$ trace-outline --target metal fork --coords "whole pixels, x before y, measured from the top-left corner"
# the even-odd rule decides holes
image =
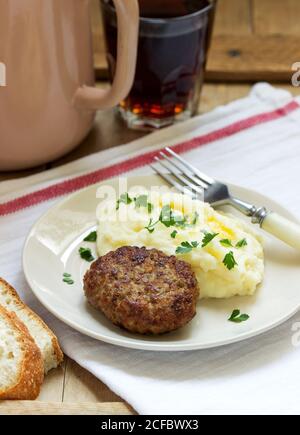
[[[230,191],[227,185],[205,174],[190,164],[167,146],[164,150],[159,153],[160,157],[155,157],[155,161],[160,165],[156,166],[152,165],[150,166],[166,181],[182,193],[189,193],[195,198],[204,198],[204,201],[209,203],[214,207],[224,205],[228,205],[233,207],[245,215],[251,218],[252,224],[258,224],[265,230],[296,249],[300,250],[300,226],[274,212],[268,210],[262,206],[258,207],[245,201],[231,195]],[[168,170],[167,174],[164,170]]]

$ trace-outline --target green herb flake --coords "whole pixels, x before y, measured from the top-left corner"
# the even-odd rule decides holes
[[[149,206],[148,205],[148,195],[141,195],[139,196],[134,199],[136,208],[145,207]]]
[[[148,213],[151,214],[153,210],[154,207],[153,204],[148,202],[147,205]]]
[[[188,226],[187,222],[187,218],[184,216],[175,216],[173,217],[174,221],[174,225],[181,228],[184,228]]]
[[[220,244],[225,247],[233,247],[232,242],[228,239],[222,239],[221,241],[220,239]]]
[[[79,253],[82,259],[87,260],[85,261],[91,262],[95,259],[94,258],[92,254],[91,249],[82,247],[79,248]]]
[[[202,248],[208,245],[218,234],[219,233],[210,233],[206,232],[203,238],[202,243]]]
[[[159,221],[168,228],[172,226],[175,226],[183,228],[187,225],[187,220],[185,216],[175,215],[169,205],[165,205],[162,209],[159,217]]]
[[[234,257],[234,255],[232,251],[230,251],[230,252],[226,254],[223,260],[223,263],[227,268],[229,270],[233,269],[238,263],[236,261]]]
[[[191,223],[193,224],[191,225],[196,225],[196,224],[198,221],[199,217],[199,213],[196,211],[195,210],[194,216]]]
[[[179,233],[177,232],[179,231],[175,230],[171,233],[171,238],[175,239],[177,234]]]
[[[64,282],[69,285],[73,285],[74,284],[74,280],[72,278],[71,274],[67,273],[64,273],[63,276],[63,282]]]
[[[237,242],[236,247],[237,248],[241,248],[245,246],[247,246],[247,240],[244,238],[242,239],[241,240]]]
[[[149,233],[153,233],[155,229],[155,226],[159,221],[154,222],[152,218],[151,218],[148,224],[149,225],[144,228],[147,229]]]
[[[195,241],[191,242],[185,241],[186,242],[182,242],[181,245],[176,248],[176,254],[185,254],[191,252],[193,248],[197,248],[199,246],[199,242]]]
[[[132,203],[132,199],[129,197],[128,193],[123,193],[125,194],[121,194],[119,199],[117,200],[116,209],[117,210],[119,209],[120,205],[120,203],[123,203],[127,205],[131,203]]]
[[[63,282],[67,283],[69,285],[73,285],[74,283],[75,282],[71,279],[63,279]]]
[[[240,310],[238,309],[234,309],[232,313],[228,320],[229,321],[236,323],[241,323],[246,321],[251,317],[247,314],[240,314]]]
[[[98,232],[95,231],[91,232],[88,236],[84,238],[84,241],[89,242],[96,242],[97,238],[97,233]]]
[[[169,205],[164,205],[166,206],[163,206],[160,214],[159,221],[167,227],[173,226],[175,223],[173,214],[171,209]]]

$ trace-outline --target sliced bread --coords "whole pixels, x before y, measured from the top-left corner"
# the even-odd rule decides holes
[[[18,319],[16,315],[8,312],[5,308],[0,307],[0,400],[7,400],[13,399],[20,400],[32,400],[36,399],[40,391],[44,376],[44,366],[41,352],[26,328]]]
[[[0,304],[10,312],[15,313],[19,319],[24,323],[40,350],[44,361],[44,368],[45,374],[50,370],[57,367],[63,361],[63,355],[56,337],[43,321],[28,307],[22,302],[15,289],[8,284],[7,282],[0,278]]]

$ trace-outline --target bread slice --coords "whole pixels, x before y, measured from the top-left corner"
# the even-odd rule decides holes
[[[44,368],[45,374],[50,370],[57,367],[63,361],[63,354],[60,348],[57,338],[37,314],[36,314],[22,302],[15,289],[10,286],[7,282],[0,278],[0,304],[10,312],[14,312],[17,316],[25,325],[41,351],[44,362]]]
[[[44,377],[44,366],[41,352],[26,328],[18,319],[16,315],[8,312],[5,308],[0,307],[0,400],[7,400],[11,399],[22,400],[35,400],[39,394]]]

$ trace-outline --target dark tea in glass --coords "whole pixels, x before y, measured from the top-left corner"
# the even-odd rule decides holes
[[[140,10],[140,24],[137,63],[134,83],[128,97],[120,103],[120,112],[130,128],[151,129],[159,128],[190,117],[197,111],[203,79],[207,53],[212,26],[215,2],[204,0],[139,0]],[[117,41],[117,23],[115,10],[110,0],[101,0],[107,48],[107,54],[111,80],[114,75],[116,61]]]

